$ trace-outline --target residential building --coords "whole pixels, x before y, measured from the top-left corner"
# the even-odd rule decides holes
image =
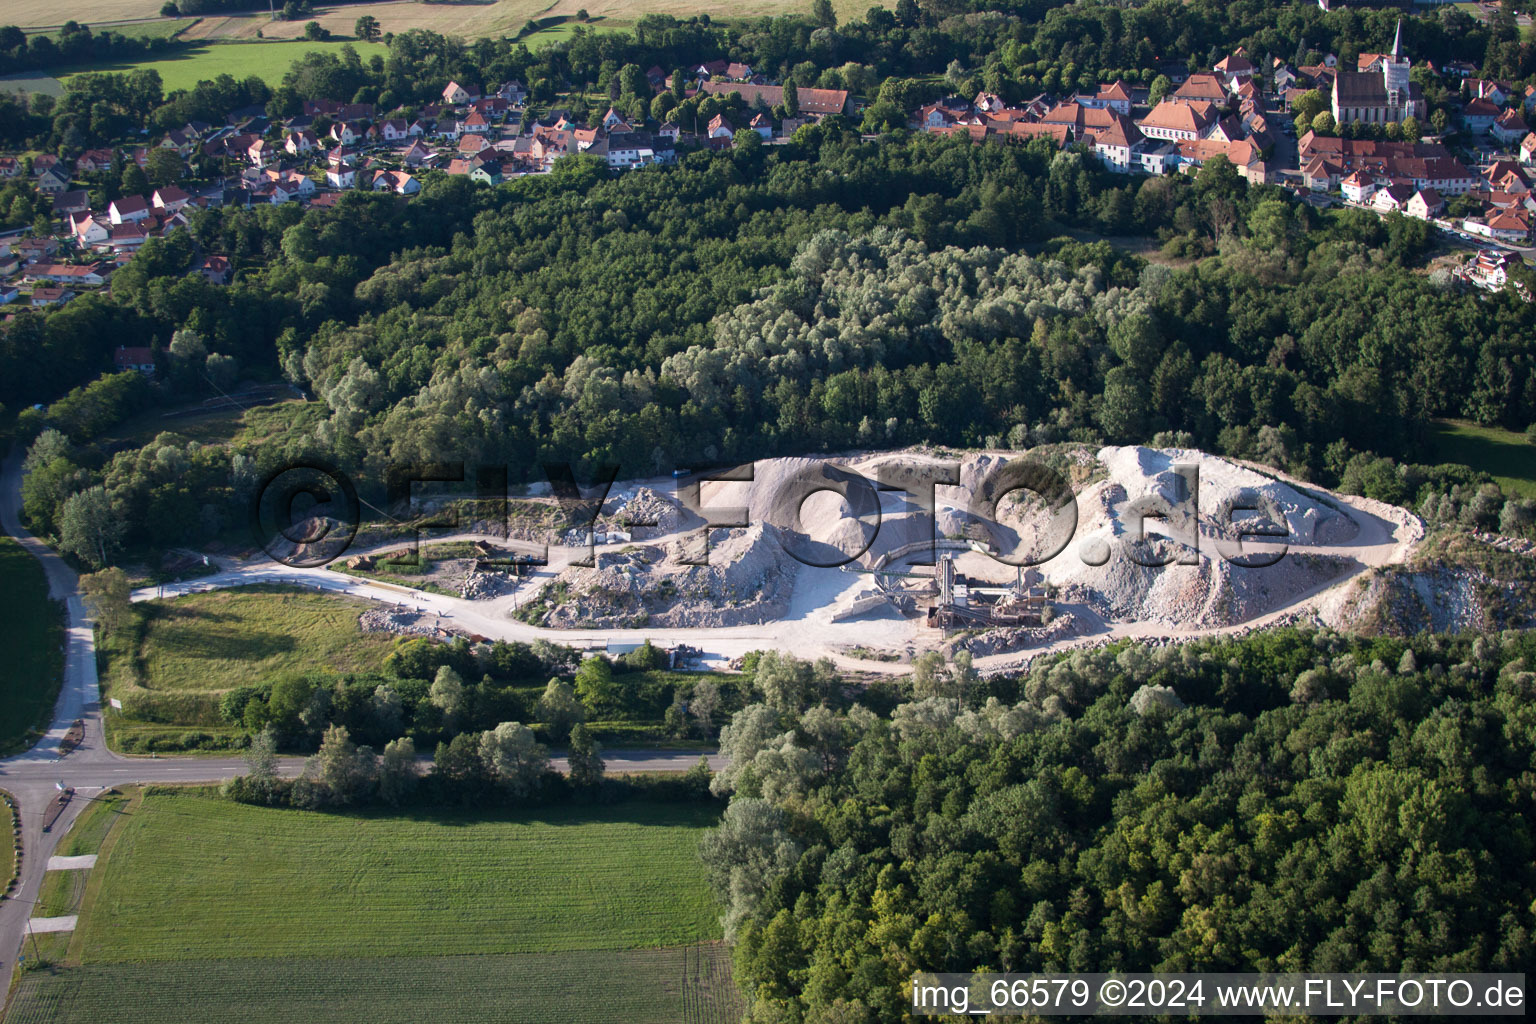
[[[112,201],[108,208],[108,217],[113,225],[120,225],[126,223],[143,221],[150,216],[150,203],[142,196],[126,196]]]
[[[1189,76],[1168,98],[1178,103],[1203,103],[1218,107],[1225,106],[1229,100],[1229,91],[1225,83],[1217,75],[1202,73]]]
[[[229,260],[225,257],[220,255],[210,255],[204,259],[198,270],[210,283],[217,285],[228,285],[232,277],[232,267]]]
[[[1093,96],[1076,96],[1076,102],[1090,108],[1110,109],[1122,115],[1129,116],[1132,108],[1132,92],[1122,79],[1112,83],[1101,85]]]
[[[1215,107],[1208,103],[1196,101],[1186,102],[1165,98],[1145,117],[1136,123],[1142,134],[1148,138],[1172,141],[1192,141],[1203,138],[1209,134],[1216,121]]]
[[[52,213],[56,217],[63,218],[73,214],[89,212],[90,205],[89,194],[87,190],[71,190],[53,194]]]
[[[457,106],[468,104],[479,96],[478,89],[467,88],[454,81],[450,81],[441,93],[443,102],[448,105]]]
[[[1508,146],[1523,138],[1530,133],[1529,127],[1516,110],[1511,109],[1505,111],[1498,116],[1490,129],[1490,134],[1501,143]]]
[[[67,191],[70,183],[69,175],[57,166],[50,166],[37,175],[35,183],[36,188],[45,194],[53,195]]]
[[[51,307],[64,305],[75,297],[75,293],[63,287],[51,286],[38,286],[31,291],[30,305],[35,308]]]
[[[1377,188],[1375,176],[1361,171],[1356,171],[1340,182],[1340,191],[1345,199],[1354,203],[1365,203],[1373,196]]]
[[[190,195],[180,188],[174,185],[164,187],[156,190],[151,197],[151,203],[154,208],[168,213],[172,213],[182,210],[190,201]]]
[[[1409,216],[1425,220],[1437,217],[1444,211],[1446,204],[1434,188],[1425,188],[1417,190],[1408,203],[1405,211]]]
[[[1468,130],[1474,133],[1489,132],[1500,115],[1500,109],[1490,101],[1478,96],[1465,104],[1462,110],[1462,120]]]
[[[155,370],[155,363],[152,350],[147,347],[120,346],[114,351],[113,360],[115,369],[119,372],[134,370],[149,375],[153,374]]]
[[[1256,74],[1258,69],[1247,57],[1244,49],[1240,47],[1237,51],[1217,63],[1214,68],[1215,73],[1225,82],[1230,90],[1235,91],[1241,86],[1249,82]]]
[[[36,264],[26,271],[26,280],[31,282],[64,285],[87,286],[99,286],[105,283],[107,272],[102,264],[81,265],[71,264]]]
[[[1378,189],[1371,198],[1371,207],[1379,212],[1404,212],[1408,204],[1417,192],[1410,185],[1393,183]]]

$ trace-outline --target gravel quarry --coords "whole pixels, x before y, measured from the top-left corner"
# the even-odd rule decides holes
[[[616,482],[589,534],[567,528],[548,539],[548,563],[504,584],[477,586],[463,594],[405,591],[423,620],[375,615],[369,627],[417,635],[438,628],[492,639],[553,641],[587,648],[643,642],[698,648],[703,666],[722,666],[754,649],[781,649],[803,657],[828,656],[844,668],[899,674],[923,650],[970,651],[983,672],[1013,671],[1040,654],[1129,638],[1155,644],[1309,619],[1358,606],[1346,590],[1368,575],[1406,562],[1424,536],[1423,524],[1407,511],[1366,499],[1333,494],[1268,469],[1191,450],[1063,445],[1029,452],[921,450],[760,460],[731,479],[651,479]],[[187,585],[203,588],[269,581],[297,582],[398,605],[403,589],[327,568],[291,567],[265,559],[220,563],[224,571]],[[529,538],[456,534],[431,541],[484,540],[516,552]],[[976,612],[958,624],[933,612],[965,602]],[[1028,607],[1032,616],[1003,622],[993,608]],[[398,548],[397,542],[349,554],[350,558]],[[953,588],[947,605],[941,597],[945,573]]]

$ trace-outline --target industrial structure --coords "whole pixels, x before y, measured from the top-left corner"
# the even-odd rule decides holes
[[[936,546],[943,550],[935,564],[894,567],[903,557],[921,550],[933,550],[929,542],[921,542],[886,553],[869,566],[846,565],[843,570],[872,576],[875,588],[860,595],[836,618],[852,618],[881,607],[893,607],[904,615],[923,615],[928,626],[947,632],[956,629],[1040,625],[1050,620],[1050,598],[1040,573],[1032,568],[1017,568],[1014,582],[1003,584],[971,579],[957,569],[956,554],[968,550],[985,550],[969,541],[939,541]]]

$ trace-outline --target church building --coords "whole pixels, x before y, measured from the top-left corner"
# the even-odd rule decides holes
[[[1400,122],[1409,116],[1423,120],[1426,109],[1421,88],[1409,80],[1410,62],[1401,52],[1401,23],[1399,19],[1391,55],[1378,55],[1365,70],[1349,71],[1341,69],[1336,74],[1332,87],[1331,110],[1338,125],[1356,122],[1381,123]]]

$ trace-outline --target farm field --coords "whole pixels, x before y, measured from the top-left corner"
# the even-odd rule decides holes
[[[259,76],[273,86],[278,85],[290,66],[308,51],[335,49],[349,43],[297,41],[270,42],[254,41],[210,44],[181,51],[173,55],[133,62],[108,62],[88,67],[76,67],[59,73],[58,77],[66,82],[72,75],[88,71],[121,72],[142,69],[152,69],[159,72],[165,92],[194,87],[199,80],[209,80],[225,72],[238,79]],[[375,54],[385,54],[388,50],[380,43],[353,43],[364,60]]]
[[[1433,461],[1461,463],[1490,474],[1506,493],[1529,498],[1536,497],[1536,447],[1527,442],[1523,434],[1495,427],[1484,427],[1465,421],[1439,421],[1433,427]]]
[[[378,18],[384,32],[399,32],[418,27],[463,37],[515,34],[532,18],[574,17],[584,6],[598,27],[631,23],[647,13],[665,13],[681,18],[707,13],[714,19],[740,19],[809,11],[809,4],[799,0],[753,0],[749,3],[724,0],[560,0],[552,5],[545,0],[457,0],[453,2],[422,3],[411,0],[389,0],[385,2],[350,5],[317,5],[313,18],[335,34],[350,35],[356,18],[366,13]],[[44,0],[10,0],[0,21],[27,27],[54,27],[71,18],[92,25],[132,19],[155,19],[163,0],[104,0],[90,5],[73,0],[53,4]],[[188,32],[188,38],[254,38],[258,28],[266,38],[292,38],[302,34],[304,21],[273,23],[256,2],[248,15],[208,15]],[[871,4],[866,0],[834,0],[834,7],[842,20],[862,18]]]
[[[188,17],[189,18],[158,18],[146,21],[136,21],[113,24],[109,23],[92,26],[94,32],[111,31],[124,36],[142,38],[168,38],[183,32],[196,25],[200,19]],[[36,30],[28,30],[29,35],[40,34],[58,38],[59,31],[50,27]]]
[[[117,821],[82,896],[78,881],[53,878],[43,894],[50,907],[79,907],[82,922],[69,944],[68,966],[24,975],[6,1024],[104,1019],[120,1022],[207,1021],[366,1021],[430,1019],[451,1005],[457,1021],[737,1021],[741,1010],[696,849],[703,830],[718,818],[713,806],[642,803],[557,807],[485,814],[334,815],[254,807],[228,802],[205,790],[148,790],[140,801],[91,808],[65,841],[71,850],[99,847],[107,827]]]
[[[158,791],[124,816],[110,855],[94,869],[101,882],[101,897],[84,911],[79,933],[82,963],[250,957],[455,955],[678,946],[720,937],[715,908],[695,852],[701,834],[717,817],[713,807],[635,803],[592,807],[570,805],[497,814],[334,815],[240,805],[207,793]]]
[[[730,955],[723,943],[702,943],[682,948],[484,956],[344,959],[330,958],[161,962],[150,964],[91,965],[23,976],[5,1024],[60,1024],[71,1021],[110,1020],[118,1024],[152,1024],[191,1019],[212,1024],[288,1024],[292,1021],[337,1024],[438,1020],[452,1006],[451,1020],[467,1023],[542,1024],[554,1020],[576,1024],[736,1024],[743,1010],[730,978]]]
[[[0,534],[0,621],[5,621],[9,638],[4,666],[0,671],[0,755],[14,753],[29,746],[40,729],[47,727],[62,678],[63,619],[60,605],[48,599],[48,585],[41,565],[12,538]]]

